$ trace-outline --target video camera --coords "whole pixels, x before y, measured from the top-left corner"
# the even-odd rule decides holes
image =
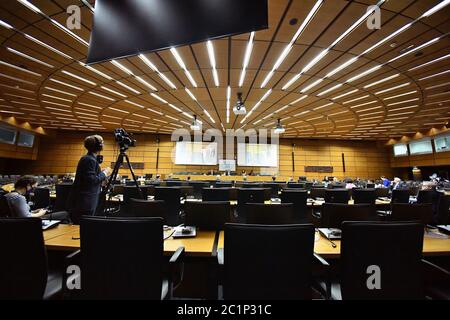
[[[127,133],[125,129],[121,128],[118,128],[114,130],[114,134],[116,142],[119,144],[120,148],[128,149],[130,147],[135,147],[136,145],[136,140],[132,138],[132,134]]]

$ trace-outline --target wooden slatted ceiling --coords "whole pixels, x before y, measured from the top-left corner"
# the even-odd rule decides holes
[[[0,27],[0,110],[2,115],[9,115],[42,127],[70,130],[108,131],[120,126],[135,132],[169,133],[176,128],[188,128],[194,114],[203,122],[203,128],[273,128],[278,117],[286,127],[285,137],[315,137],[335,139],[388,139],[446,125],[450,115],[449,69],[450,65],[450,4],[426,18],[417,19],[444,0],[409,0],[387,1],[381,5],[382,29],[370,31],[363,22],[334,46],[329,46],[366,12],[368,5],[377,4],[376,0],[324,0],[320,7],[315,7],[319,1],[269,0],[269,29],[256,32],[242,88],[239,84],[250,33],[213,41],[219,84],[215,85],[206,42],[176,48],[189,74],[183,70],[170,49],[144,55],[159,71],[155,71],[137,56],[118,60],[119,65],[108,62],[95,65],[90,69],[81,64],[86,60],[87,46],[61,30],[44,16],[34,12],[18,0],[5,0],[0,3],[0,19],[14,28]],[[89,38],[93,17],[92,11],[79,0],[28,0],[47,16],[64,25],[67,18],[66,7],[72,4],[81,5],[82,29],[72,31],[87,42]],[[227,122],[227,86],[231,88],[230,108],[236,100],[236,92],[242,92],[250,115],[236,117],[230,109]],[[412,26],[386,42],[367,52],[369,48],[411,22]],[[292,48],[278,67],[273,70],[276,61],[292,39]],[[292,38],[314,9],[319,8],[296,40]],[[305,72],[305,66],[328,47],[330,51]],[[359,58],[342,70],[335,72],[338,67],[355,57]],[[287,87],[288,82],[300,72],[299,78]],[[254,110],[255,105],[266,94],[266,99]],[[429,42],[423,49],[415,49]]]

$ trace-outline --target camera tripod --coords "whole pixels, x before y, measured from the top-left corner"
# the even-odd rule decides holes
[[[106,216],[110,209],[111,202],[112,196],[112,183],[116,180],[119,170],[124,162],[124,158],[132,175],[132,177],[137,188],[140,199],[144,199],[142,191],[137,180],[129,159],[128,155],[126,153],[127,147],[123,146],[120,146],[120,152],[115,163],[115,165],[111,175],[108,180],[106,185],[103,190],[101,194],[101,200],[105,204],[101,207],[102,209],[98,212],[103,212]],[[109,198],[106,200],[106,196]]]

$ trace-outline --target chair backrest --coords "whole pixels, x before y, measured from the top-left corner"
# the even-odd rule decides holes
[[[418,192],[417,199],[417,203],[433,203],[433,193],[436,191],[430,190],[421,190]]]
[[[375,189],[371,189],[367,188],[365,189],[353,189],[352,192],[352,197],[354,201],[355,204],[363,204],[361,203],[370,204],[375,204],[376,196]]]
[[[309,213],[307,206],[307,199],[308,195],[306,190],[290,189],[286,190],[286,189],[282,191],[280,197],[282,203],[292,203],[293,205],[294,214],[293,218],[296,223],[302,223],[311,222],[312,217]]]
[[[442,195],[439,197],[438,204],[436,213],[433,217],[433,224],[436,225],[445,225],[450,224],[449,210],[450,206],[450,195]]]
[[[278,198],[278,193],[281,189],[281,184],[277,183],[264,182],[263,187],[269,189],[268,193],[269,197]]]
[[[180,186],[182,185],[182,181],[178,180],[166,180],[165,183],[165,185],[169,187],[172,186]]]
[[[296,225],[268,225],[226,224],[224,234],[224,299],[254,299],[259,300],[272,299],[305,299],[310,298],[311,271],[312,265],[314,241],[314,228],[312,224]]]
[[[0,218],[12,217],[10,216],[12,216],[10,208],[8,202],[7,198],[4,196],[8,193],[1,191],[0,192]]]
[[[418,221],[425,225],[432,223],[433,211],[431,203],[416,204],[402,203],[394,203],[391,207],[392,210],[390,215],[387,216],[388,220],[393,221]]]
[[[219,181],[215,182],[214,186],[217,188],[230,188],[232,187],[232,183],[231,181],[227,182],[229,181]]]
[[[423,227],[420,223],[408,222],[343,222],[342,227],[341,256],[341,290],[343,299],[424,299],[423,289],[421,263],[423,240]]]
[[[389,195],[389,188],[376,188],[375,191],[376,197],[388,197]]]
[[[163,219],[154,217],[148,218],[125,218],[83,217],[80,223],[81,251],[81,287],[83,291],[84,298],[89,299],[148,299],[161,300],[163,261]]]
[[[204,201],[200,202],[192,201],[186,201],[184,206],[185,220],[185,225],[190,226],[195,226],[202,230],[223,230],[224,224],[231,221],[231,212],[230,203],[226,201]]]
[[[325,198],[325,188],[318,188],[313,187],[310,191],[310,197],[313,198]]]
[[[70,192],[71,189],[72,191],[72,183],[62,183],[55,185],[56,194],[56,198],[54,207],[54,211],[68,211],[68,204],[67,202],[69,198]]]
[[[230,194],[231,188],[222,187],[220,188],[203,188],[202,193],[202,200],[205,201],[229,201],[230,199]]]
[[[250,182],[244,182],[241,187],[242,188],[263,188],[263,184],[262,183]]]
[[[166,221],[167,224],[171,226],[179,225],[181,222],[180,213],[181,205],[180,203],[181,191],[180,187],[155,187],[155,200],[161,200],[165,201],[166,206],[168,210],[168,215]]]
[[[366,186],[366,188],[370,189],[374,189],[375,187],[375,183],[367,183]]]
[[[289,182],[287,185],[288,188],[295,188],[304,189],[305,187],[305,183],[299,183]]]
[[[142,199],[136,186],[134,185],[130,186],[126,185],[123,188],[123,205],[127,206],[130,202],[130,199]],[[143,200],[147,199],[146,188],[140,188],[141,192],[142,192]]]
[[[45,208],[49,206],[50,204],[50,190],[47,188],[35,188],[34,191],[34,195],[32,200],[34,204],[34,208]]]
[[[294,223],[294,212],[292,203],[272,204],[251,203],[247,203],[246,207],[247,211],[246,222],[248,224],[278,225],[286,224],[290,224]]]
[[[396,190],[392,190],[391,203],[409,203],[410,192],[409,189],[394,189]]]
[[[264,203],[265,195],[265,189],[261,188],[239,188],[238,191],[238,216],[244,219],[245,220],[247,207],[246,206],[247,203]]]
[[[208,182],[198,181],[191,181],[187,184],[192,187],[193,187],[193,194],[196,199],[202,199],[202,192],[203,188],[205,188],[209,186],[209,184]]]
[[[47,258],[44,244],[41,219],[37,218],[1,218],[0,223],[0,299],[42,299],[44,294],[47,282]]]
[[[342,203],[347,204],[350,198],[349,191],[350,190],[344,189],[326,189],[325,192],[325,202],[328,203]]]
[[[166,222],[168,214],[168,210],[166,205],[163,200],[153,200],[155,201],[148,200],[136,199],[132,198],[129,203],[128,210],[121,212],[121,216],[130,217],[159,217],[163,218],[164,222]]]
[[[342,221],[378,221],[378,217],[376,213],[376,209],[374,205],[364,204],[354,204],[354,205],[334,203],[323,203],[321,210],[321,217],[320,226],[330,228],[341,228]]]
[[[305,182],[305,189],[310,190],[312,189],[313,185],[313,183],[311,182]]]

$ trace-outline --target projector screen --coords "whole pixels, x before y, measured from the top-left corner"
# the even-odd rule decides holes
[[[182,141],[176,143],[175,160],[175,164],[184,165],[217,165],[217,143],[213,142],[186,142]]]
[[[250,144],[238,143],[238,166],[249,166],[272,167],[278,167],[278,144]]]
[[[204,41],[211,39],[250,32],[268,28],[268,4],[266,0],[127,0],[96,0],[94,18],[87,61],[88,64],[95,63],[128,56]]]

